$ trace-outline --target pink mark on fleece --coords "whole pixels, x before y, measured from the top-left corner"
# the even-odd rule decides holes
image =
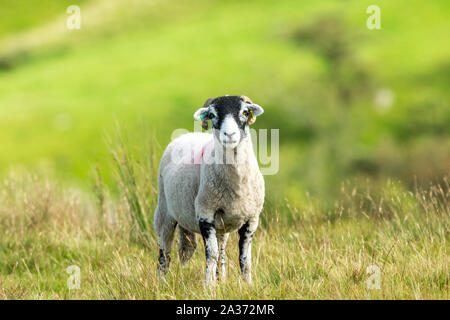
[[[211,142],[207,142],[202,148],[201,151],[197,153],[194,157],[193,162],[195,164],[201,164],[205,153],[207,148],[211,145]]]

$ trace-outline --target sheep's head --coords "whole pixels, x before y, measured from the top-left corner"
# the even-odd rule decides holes
[[[255,104],[246,96],[223,96],[209,99],[205,102],[204,106],[195,112],[194,119],[203,121],[202,126],[206,131],[208,128],[208,120],[211,120],[211,124],[213,129],[213,133],[224,147],[233,149],[238,146],[242,139],[248,135],[248,126],[254,123],[257,116],[261,115],[264,111],[259,105]]]

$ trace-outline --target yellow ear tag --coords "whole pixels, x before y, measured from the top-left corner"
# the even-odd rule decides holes
[[[253,110],[249,110],[250,112],[250,114],[248,118],[248,124],[251,125],[255,123],[256,119],[256,118],[253,114]]]

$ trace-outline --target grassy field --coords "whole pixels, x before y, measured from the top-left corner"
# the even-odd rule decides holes
[[[119,200],[108,197],[100,182],[96,187],[97,200],[77,190],[66,190],[51,182],[34,176],[19,178],[13,176],[3,181],[1,189],[0,230],[2,234],[0,256],[0,297],[6,299],[261,299],[449,299],[449,247],[448,240],[450,217],[448,179],[426,191],[408,192],[396,183],[388,182],[382,194],[376,196],[369,190],[347,183],[342,185],[342,196],[333,212],[324,211],[316,200],[311,198],[306,206],[298,208],[289,203],[267,204],[262,215],[262,224],[255,236],[253,250],[253,284],[240,283],[238,260],[237,235],[232,233],[227,250],[228,264],[228,279],[208,290],[204,288],[204,245],[199,246],[192,260],[185,266],[180,266],[177,258],[172,259],[171,268],[165,280],[159,281],[156,269],[158,249],[151,222],[151,213],[147,211],[154,197],[154,188],[150,188],[151,179],[138,180],[142,173],[135,170],[133,175],[125,174],[128,185],[120,183],[123,197]],[[80,268],[80,288],[69,290],[67,286],[67,268],[74,265]],[[373,271],[376,267],[379,271],[379,289],[368,286],[367,282]],[[125,173],[129,165],[119,160]],[[132,204],[135,198],[142,209]],[[144,218],[142,222],[137,218],[141,213]]]
[[[374,1],[229,0],[167,1],[67,0],[3,0],[0,15],[0,242],[0,298],[62,298],[198,299],[211,298],[372,299],[449,299],[449,286],[450,62],[450,3],[446,1],[375,1],[381,8],[382,30],[366,29],[366,9]],[[156,198],[155,175],[160,155],[175,128],[193,129],[192,115],[207,98],[227,94],[245,94],[264,107],[266,113],[257,120],[255,128],[280,129],[280,168],[278,174],[266,177],[266,202],[254,248],[254,283],[250,286],[239,283],[236,234],[229,243],[229,279],[209,292],[203,288],[204,253],[201,245],[190,264],[182,268],[175,257],[166,282],[159,282],[156,275],[157,248],[151,222]],[[66,8],[74,3],[81,7],[82,26],[79,31],[66,29]],[[81,271],[81,290],[68,290],[66,267],[77,264]],[[367,288],[368,266],[380,268],[381,289]],[[117,122],[124,137],[117,137]]]

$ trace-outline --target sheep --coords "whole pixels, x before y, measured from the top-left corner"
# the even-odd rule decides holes
[[[158,201],[154,217],[154,224],[159,246],[159,258],[158,271],[160,276],[165,274],[169,268],[171,247],[176,227],[179,229],[179,260],[183,265],[192,257],[197,245],[196,234],[201,234],[205,245],[206,265],[206,285],[214,284],[218,276],[222,281],[226,276],[226,264],[225,249],[229,233],[237,230],[239,235],[239,259],[242,276],[245,281],[251,283],[251,245],[253,236],[258,226],[260,212],[263,207],[265,191],[264,180],[258,166],[253,150],[249,127],[264,110],[245,96],[232,96],[228,95],[207,100],[202,108],[194,112],[194,119],[201,121],[204,128],[208,130],[208,121],[211,121],[212,133],[187,133],[172,141],[165,150],[160,163],[158,178]]]

